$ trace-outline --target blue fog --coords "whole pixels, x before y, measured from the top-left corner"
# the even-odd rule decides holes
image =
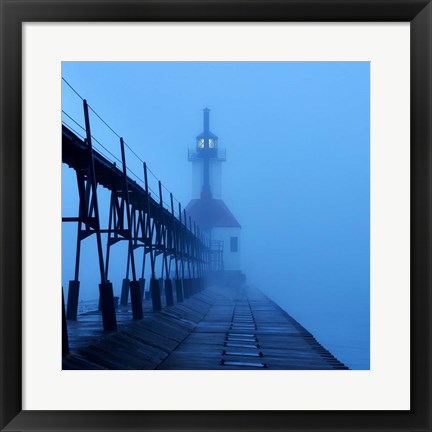
[[[321,63],[195,63],[89,63],[63,63],[63,76],[72,85],[148,165],[153,172],[183,205],[191,199],[192,173],[186,150],[195,145],[195,137],[202,129],[202,108],[210,107],[210,129],[219,136],[219,146],[227,148],[227,162],[223,164],[222,197],[242,226],[242,265],[249,284],[257,286],[309,330],[321,343],[350,368],[369,369],[369,310],[370,306],[369,279],[369,159],[370,63],[327,62]],[[81,283],[81,299],[95,299],[98,294],[98,276],[94,238],[90,237],[83,245],[80,275]],[[76,224],[63,224],[63,285],[67,293],[68,281],[73,278],[76,235]],[[76,216],[78,207],[74,171],[63,165],[63,216]],[[93,115],[91,119],[93,135],[116,157],[120,158],[118,139]],[[110,278],[118,295],[125,270],[125,252],[120,245],[112,249]],[[63,82],[62,108],[83,126],[82,102]],[[141,163],[128,151],[128,165],[139,178],[143,176]],[[107,208],[109,195],[103,189],[100,205]],[[63,120],[82,134],[78,126],[63,114]],[[151,178],[151,188],[157,191],[155,179]]]

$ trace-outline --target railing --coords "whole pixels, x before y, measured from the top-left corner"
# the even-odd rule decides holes
[[[210,261],[209,266],[209,270],[218,272],[219,271],[223,271],[224,269],[223,253],[224,247],[224,242],[221,240],[210,240],[210,255],[209,259]]]

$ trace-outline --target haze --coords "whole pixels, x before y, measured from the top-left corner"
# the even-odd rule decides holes
[[[219,146],[227,150],[227,159],[222,168],[222,197],[242,226],[242,265],[248,284],[257,286],[311,332],[321,343],[350,368],[369,369],[369,248],[370,70],[368,62],[204,62],[100,63],[65,62],[61,74],[94,109],[127,143],[185,207],[191,198],[191,166],[187,159],[187,149],[195,146],[195,136],[202,131],[203,108],[210,108],[210,128],[219,138]],[[97,299],[99,280],[96,261],[95,240],[94,235],[83,242],[80,276],[81,284],[80,299]],[[63,224],[63,285],[67,296],[68,281],[73,278],[76,241],[76,224]],[[74,171],[63,164],[63,216],[77,216],[78,204]],[[112,247],[110,279],[113,283],[115,295],[119,295],[126,267],[124,245]],[[115,156],[120,158],[119,139],[96,117],[92,114],[92,134]],[[64,82],[62,109],[84,126],[81,101]],[[142,163],[128,150],[127,157],[128,166],[139,178],[143,178]],[[107,208],[109,196],[106,190],[99,206]],[[78,126],[63,114],[63,120],[82,134]],[[156,182],[152,177],[150,186],[156,192]]]

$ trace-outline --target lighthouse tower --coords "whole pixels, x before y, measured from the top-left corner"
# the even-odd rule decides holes
[[[192,163],[192,199],[186,208],[187,213],[191,216],[210,239],[212,251],[212,261],[211,266],[213,271],[222,271],[226,274],[240,273],[240,255],[241,245],[240,238],[241,226],[221,198],[221,173],[222,163],[226,161],[226,150],[219,148],[217,136],[211,132],[209,124],[210,109],[204,108],[204,123],[203,132],[196,137],[196,146],[188,151],[188,158]]]

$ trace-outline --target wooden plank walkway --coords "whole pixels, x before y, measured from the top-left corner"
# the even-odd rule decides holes
[[[182,303],[165,309],[157,313],[150,312],[150,302],[145,302],[145,318],[141,321],[132,322],[130,311],[118,313],[119,331],[115,333],[103,333],[100,315],[96,313],[88,313],[80,316],[77,322],[68,322],[71,353],[63,358],[63,369],[156,369],[189,370],[295,369],[321,370],[326,369],[349,369],[320,345],[310,333],[260,291],[251,289],[245,290],[207,289]]]

